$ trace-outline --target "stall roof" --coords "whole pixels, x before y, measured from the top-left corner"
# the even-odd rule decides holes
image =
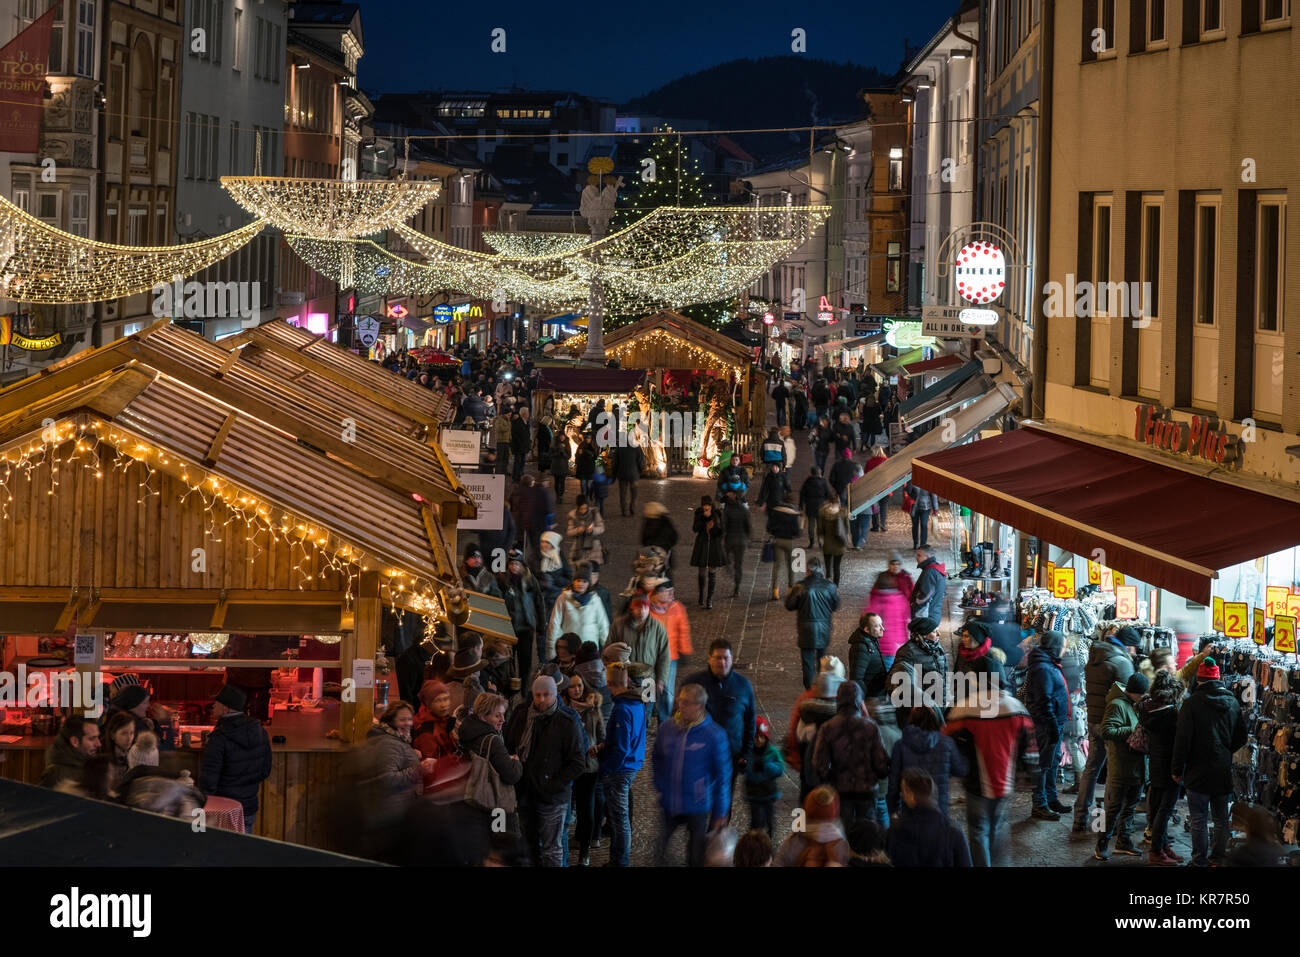
[[[296,440],[303,441],[399,493],[419,493],[427,501],[462,510],[467,517],[474,513],[474,502],[444,462],[439,451],[368,417],[369,403],[336,387],[315,393],[270,370],[235,360],[242,350],[233,353],[164,319],[136,334],[94,350],[84,351],[45,370],[40,378],[30,378],[9,388],[0,402],[0,417],[18,410],[27,398],[74,385],[129,365],[148,375],[166,375],[247,413]]]
[[[382,466],[361,462],[366,456],[356,451],[357,467],[335,459],[236,405],[235,394],[223,399],[142,361],[124,361],[121,351],[107,347],[82,353],[0,391],[0,448],[7,449],[38,434],[46,417],[61,423],[82,414],[107,422],[129,439],[151,445],[177,461],[172,467],[199,469],[300,519],[328,529],[341,541],[366,552],[378,562],[430,580],[450,577],[455,573],[441,529],[421,502],[362,473]],[[127,352],[141,343],[125,340]]]
[[[548,367],[541,370],[536,390],[550,390],[555,392],[580,394],[587,393],[629,394],[644,380],[645,370],[627,370]]]
[[[913,363],[907,365],[905,374],[911,376],[936,373],[955,368],[962,365],[966,361],[963,357],[953,354],[945,354],[931,359]]]
[[[918,347],[894,357],[875,364],[870,367],[883,377],[888,378],[899,373],[903,367],[923,360],[924,350]]]
[[[999,384],[981,398],[952,417],[957,429],[945,438],[943,430],[933,430],[918,438],[854,483],[849,486],[849,504],[851,517],[860,514],[881,498],[891,493],[914,476],[914,462],[918,456],[942,450],[952,444],[962,442],[991,419],[1005,411],[1015,399],[1015,393],[1009,386]],[[917,479],[917,483],[928,490],[934,490]]]
[[[655,330],[661,330],[694,346],[705,349],[735,364],[745,367],[754,360],[751,348],[682,314],[669,310],[663,310],[610,332],[604,336],[604,343],[607,349],[612,348]]]
[[[218,345],[228,351],[251,344],[288,358],[311,375],[300,377],[303,387],[315,390],[320,387],[320,380],[344,386],[348,391],[362,394],[382,407],[436,430],[443,421],[448,405],[446,397],[413,384],[373,363],[336,346],[323,338],[279,319],[221,340]]]
[[[933,384],[901,402],[899,406],[899,412],[904,415],[959,386],[983,370],[982,360],[975,359],[968,362]],[[917,363],[909,367],[909,374],[921,363]]]
[[[1212,581],[1220,570],[1300,544],[1300,504],[1034,427],[1024,429],[926,456],[913,464],[916,484],[1076,554],[1091,555],[1094,549],[1104,549],[1106,564],[1147,583],[1209,605]]]

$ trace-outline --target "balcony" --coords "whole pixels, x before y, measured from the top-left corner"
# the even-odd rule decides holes
[[[129,145],[128,166],[131,173],[148,173],[150,169],[149,158],[149,141],[147,137],[132,134],[129,139]]]

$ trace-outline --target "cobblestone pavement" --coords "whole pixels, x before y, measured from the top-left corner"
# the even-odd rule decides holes
[[[689,609],[694,653],[688,662],[678,661],[677,680],[703,668],[710,641],[723,635],[733,643],[736,665],[754,686],[758,712],[769,717],[776,742],[784,739],[792,705],[803,689],[795,631],[795,615],[780,601],[769,600],[771,565],[760,562],[766,513],[753,508],[754,530],[738,598],[731,599],[732,579],[729,569],[720,569],[712,611],[699,607],[695,569],[689,566],[693,512],[702,495],[715,493],[714,481],[677,476],[638,483],[638,516],[621,517],[616,493],[605,502],[606,548],[612,552],[602,570],[601,581],[615,596],[626,584],[640,534],[640,511],[649,500],[665,503],[681,541],[674,557],[673,575],[677,596]],[[885,533],[870,533],[862,550],[845,554],[840,587],[841,607],[834,617],[829,651],[848,664],[848,635],[856,628],[874,579],[895,551],[903,556],[904,566],[916,577],[909,518],[901,509],[901,493],[896,493],[887,511]],[[1093,840],[1069,842],[1070,815],[1056,823],[1030,820],[1031,798],[1026,782],[1021,781],[1008,814],[1011,842],[1010,863],[1017,866],[1142,866],[1144,858],[1114,856],[1105,864],[1092,860]],[[653,746],[653,731],[645,765],[635,778],[632,866],[653,866],[660,830],[656,792],[652,786],[649,753]],[[787,770],[775,814],[774,847],[788,835],[799,792],[798,772]],[[948,607],[941,630],[943,645],[953,654],[952,628],[964,615],[956,606],[963,584],[955,579],[948,584]],[[790,485],[797,491],[813,463],[806,433],[794,433],[798,447]],[[936,521],[930,541],[951,574],[961,567]],[[748,825],[748,807],[743,798],[743,781],[737,782],[732,822],[743,831]],[[667,864],[684,864],[686,839],[683,827],[668,848]],[[1190,859],[1190,841],[1181,823],[1170,827],[1171,838],[1177,852]],[[961,785],[952,783],[953,823],[964,826],[964,795]],[[591,854],[592,867],[608,862],[607,838]],[[565,502],[556,506],[557,519],[572,508],[573,482]],[[1140,842],[1145,819],[1139,812],[1133,840]],[[577,861],[576,844],[571,844],[571,861]],[[1062,794],[1064,804],[1073,798]]]

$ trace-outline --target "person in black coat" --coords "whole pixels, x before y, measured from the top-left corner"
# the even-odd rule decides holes
[[[522,406],[511,420],[511,438],[510,442],[513,461],[512,479],[516,484],[521,480],[526,458],[531,450],[532,442],[531,425],[527,406]]]
[[[1106,698],[1115,682],[1125,686],[1135,667],[1126,646],[1136,645],[1141,639],[1131,627],[1126,626],[1092,643],[1085,671],[1085,680],[1089,751],[1079,786],[1072,833],[1079,836],[1087,835],[1089,823],[1086,816],[1093,803],[1097,780],[1106,762],[1105,740],[1101,737],[1100,727],[1106,706]]]
[[[847,448],[837,453],[837,457],[828,474],[828,479],[830,486],[839,497],[842,508],[848,506],[848,490],[853,481],[861,474],[861,467],[852,460],[852,452]]]
[[[240,801],[244,810],[245,833],[252,833],[258,810],[258,793],[261,782],[270,776],[272,762],[270,742],[260,721],[244,713],[248,698],[239,688],[226,683],[215,697],[212,706],[215,725],[204,748],[198,783],[199,788],[205,793]]]
[[[1071,809],[1059,801],[1056,789],[1056,777],[1060,764],[1060,744],[1069,714],[1069,696],[1060,660],[1064,645],[1064,635],[1056,630],[1041,633],[1038,646],[1029,653],[1027,666],[1025,704],[1034,723],[1040,760],[1033,797],[1033,818],[1054,821]]]
[[[640,543],[643,546],[656,546],[661,548],[668,554],[668,567],[671,572],[674,564],[674,549],[678,541],[679,536],[668,514],[668,508],[661,502],[653,501],[647,503],[644,510],[645,518],[642,528]]]
[[[842,456],[844,450],[854,450],[857,445],[857,437],[848,410],[843,410],[838,413],[831,430],[831,439],[836,449],[837,457]]]
[[[901,792],[906,809],[892,825],[887,835],[887,853],[894,867],[971,867],[972,863],[966,838],[933,803],[934,782],[929,773],[913,766],[902,773]]]
[[[722,511],[724,538],[724,550],[732,567],[734,579],[733,598],[739,595],[740,584],[744,573],[744,558],[752,533],[751,521],[748,509],[735,491],[730,489],[726,494]]]
[[[706,495],[702,497],[700,508],[696,510],[693,522],[695,537],[690,564],[698,569],[699,602],[702,607],[713,608],[712,599],[716,581],[716,569],[727,564],[723,545],[724,527],[723,517],[718,511],[711,496]]]
[[[820,468],[814,466],[799,490],[799,506],[808,519],[809,549],[816,547],[816,533],[818,513],[821,507],[834,493],[822,475]]]
[[[860,617],[859,626],[848,638],[849,652],[848,679],[857,683],[862,690],[864,698],[877,698],[886,695],[888,670],[879,642],[884,633],[883,619],[878,613],[868,611]]]
[[[1165,670],[1157,670],[1148,695],[1138,706],[1138,720],[1146,735],[1149,766],[1148,809],[1151,847],[1148,862],[1157,865],[1174,865],[1182,862],[1182,858],[1174,853],[1167,836],[1167,827],[1175,805],[1182,793],[1182,786],[1173,780],[1171,772],[1178,720],[1178,705],[1185,689],[1180,679]]]
[[[645,466],[642,449],[635,443],[632,435],[624,435],[621,443],[614,451],[614,477],[618,483],[621,513],[625,516],[634,515],[636,506],[637,483]]]
[[[796,623],[798,644],[800,651],[804,690],[812,687],[813,680],[818,672],[818,665],[821,654],[829,645],[832,617],[841,604],[835,584],[824,577],[821,558],[814,556],[807,560],[808,575],[790,590],[785,600],[785,608],[797,612]]]
[[[784,495],[790,491],[788,473],[780,468],[777,463],[770,463],[764,475],[757,498],[756,505],[770,510],[776,508],[782,503]]]

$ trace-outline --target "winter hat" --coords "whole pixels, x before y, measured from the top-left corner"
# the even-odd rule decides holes
[[[441,695],[450,693],[446,685],[441,681],[430,679],[422,683],[417,696],[421,704],[427,708],[431,707],[433,701]]]
[[[819,673],[830,673],[843,680],[846,674],[843,662],[837,657],[832,655],[822,656],[819,662]]]
[[[540,674],[534,680],[531,687],[532,692],[543,691],[547,691],[553,694],[557,694],[558,690],[555,680],[551,676],[544,674]]]
[[[122,711],[129,711],[136,707],[149,698],[149,693],[144,687],[138,684],[125,686],[112,700],[113,706]]]
[[[854,714],[859,713],[863,700],[862,690],[856,681],[845,681],[840,684],[836,694],[837,710],[842,711],[849,711]]]
[[[852,452],[847,446],[842,450],[841,457],[844,459],[852,459]]]
[[[616,662],[627,664],[631,662],[631,649],[629,645],[623,642],[613,642],[605,646],[601,654],[602,660],[608,665]]]
[[[1206,657],[1198,667],[1196,675],[1199,680],[1219,680],[1221,677],[1221,672],[1217,663],[1213,657]]]
[[[517,548],[511,548],[507,554],[507,562],[518,562],[521,564],[526,565],[526,561],[524,552]]]
[[[844,680],[831,672],[823,672],[817,676],[813,686],[815,697],[823,699],[837,699],[838,690]]]
[[[128,770],[141,765],[155,767],[159,765],[158,739],[154,733],[149,731],[141,731],[137,736],[132,746],[128,751],[127,756]]]
[[[964,623],[962,627],[978,645],[982,645],[986,639],[991,638],[991,633],[986,624],[977,620],[973,619]]]
[[[913,636],[924,637],[929,635],[937,631],[940,624],[933,619],[928,617],[918,617],[909,622],[908,629]]]
[[[643,511],[646,518],[660,518],[665,517],[668,513],[668,509],[663,503],[656,501],[650,501],[645,506]]]
[[[563,537],[560,533],[552,531],[548,531],[541,534],[541,541],[548,544],[558,552],[563,541]]]
[[[1149,689],[1150,683],[1147,677],[1139,671],[1132,674],[1129,678],[1125,689],[1127,694],[1146,694]]]
[[[1119,629],[1114,637],[1123,645],[1133,647],[1138,647],[1141,643],[1141,638],[1135,629],[1130,626],[1124,626]]]
[[[110,699],[117,696],[124,689],[129,686],[138,686],[140,683],[138,676],[132,673],[126,673],[115,678],[110,685]]]
[[[242,713],[245,709],[247,704],[247,694],[236,686],[229,684],[224,684],[212,700],[221,703],[233,711]]]
[[[834,789],[826,785],[822,785],[812,790],[805,799],[803,806],[807,821],[831,821],[839,818],[840,804],[838,796]]]
[[[598,645],[593,641],[586,641],[582,643],[580,648],[575,656],[576,660],[579,664],[601,660],[600,650]]]
[[[1063,651],[1064,645],[1064,636],[1060,631],[1045,631],[1040,635],[1039,642],[1040,647],[1053,657],[1059,657]]]
[[[764,716],[760,716],[756,718],[755,736],[760,734],[771,740],[771,726],[769,720]]]
[[[583,679],[585,687],[590,690],[607,684],[605,665],[598,657],[591,660],[581,661],[577,664],[574,670],[575,674]],[[594,645],[595,643],[585,643]]]
[[[590,584],[591,569],[589,561],[580,561],[574,566],[573,577],[573,581],[583,581]]]
[[[557,692],[561,693],[566,690],[570,683],[569,676],[562,671],[557,663],[551,662],[542,666],[540,670],[539,677],[549,677],[551,680]],[[536,690],[536,683],[534,683],[534,690]]]
[[[478,544],[474,543],[468,543],[464,551],[464,558],[467,562],[471,558],[475,557],[482,558],[482,552]]]

